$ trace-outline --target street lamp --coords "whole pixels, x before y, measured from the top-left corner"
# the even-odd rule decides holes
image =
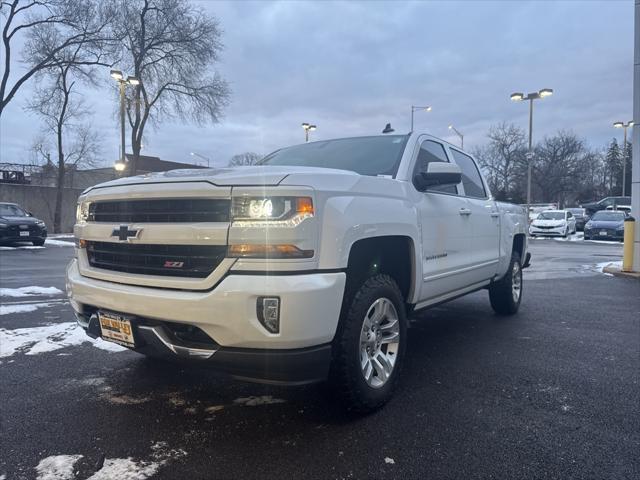
[[[464,135],[456,129],[453,125],[449,125],[448,128],[457,134],[461,141],[461,148],[464,149]]]
[[[121,136],[121,154],[119,162],[116,162],[115,169],[120,172],[124,170],[126,166],[125,161],[126,161],[125,154],[125,91],[126,85],[131,85],[136,86],[140,84],[140,80],[136,77],[132,76],[128,76],[126,79],[121,71],[117,70],[110,70],[110,76],[119,83],[120,106]]]
[[[305,131],[305,142],[308,142],[309,140],[309,131],[315,131],[317,128],[317,126],[312,124],[306,123],[307,122],[303,123],[302,122],[302,127]]]
[[[533,155],[532,144],[533,112],[533,104],[534,100],[542,99],[553,94],[553,89],[547,88],[539,90],[538,92],[529,93],[527,96],[520,92],[512,93],[510,97],[512,101],[518,101],[529,100],[529,128],[528,151],[527,158],[528,162],[527,177],[527,217],[528,219],[531,200],[531,184],[532,162]]]
[[[616,128],[623,128],[624,133],[623,150],[622,149],[623,154],[622,189],[622,196],[626,196],[626,157],[625,157],[627,145],[627,127],[633,127],[634,123],[633,121],[629,121],[625,124],[624,122],[616,122],[612,125]]]
[[[210,168],[210,159],[207,157],[196,152],[190,152],[191,157],[192,156],[195,156],[205,160],[207,163],[207,167]]]
[[[432,110],[432,106],[413,106],[412,104],[411,109],[411,127],[410,131],[413,132],[414,124],[414,112],[417,111],[423,111],[428,112]]]

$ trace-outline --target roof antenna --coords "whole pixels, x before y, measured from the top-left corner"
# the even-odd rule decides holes
[[[391,129],[391,124],[389,123],[388,122],[382,132],[384,134],[391,133],[395,131],[392,127]]]

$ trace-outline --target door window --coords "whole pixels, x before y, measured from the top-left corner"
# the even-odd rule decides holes
[[[469,156],[454,149],[451,149],[454,159],[462,171],[462,181],[466,196],[477,198],[486,198],[487,196],[483,182],[478,169],[473,159]]]
[[[429,163],[434,162],[449,162],[442,144],[427,139],[426,141],[422,142],[414,170],[414,176],[421,172],[426,172]],[[434,186],[427,189],[428,192],[436,192],[458,195],[458,189],[456,185],[444,185],[442,186]]]

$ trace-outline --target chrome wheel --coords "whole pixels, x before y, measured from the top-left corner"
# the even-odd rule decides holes
[[[520,266],[518,262],[513,262],[512,275],[512,290],[513,302],[518,303],[521,294],[522,284],[522,274]]]
[[[360,361],[361,371],[365,380],[369,386],[376,388],[382,387],[391,376],[395,365],[399,349],[400,335],[400,327],[399,316],[393,303],[388,298],[377,298],[367,310],[362,326],[360,338]]]

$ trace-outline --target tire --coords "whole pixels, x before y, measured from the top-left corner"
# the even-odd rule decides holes
[[[563,238],[567,238],[569,234],[569,230],[568,226],[565,230],[564,235],[563,233]]]
[[[516,251],[512,255],[508,270],[504,277],[500,280],[490,285],[489,290],[490,303],[494,311],[500,315],[513,315],[518,311],[522,297],[522,288],[523,286],[521,261],[520,256]]]
[[[45,243],[45,239],[36,239],[38,240],[33,240],[32,243],[35,246],[43,246]]]
[[[367,279],[347,291],[340,322],[340,327],[334,341],[334,351],[330,377],[331,382],[347,409],[359,413],[369,413],[383,406],[391,397],[396,387],[402,366],[407,340],[405,303],[401,292],[395,281],[388,275],[378,274]]]

